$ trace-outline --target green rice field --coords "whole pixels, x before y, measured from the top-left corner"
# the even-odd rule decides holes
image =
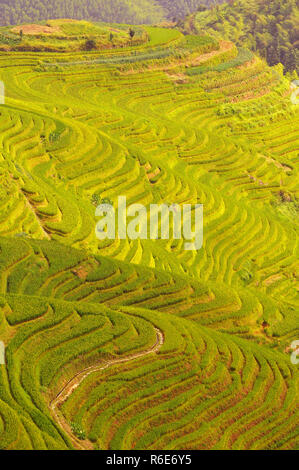
[[[20,35],[9,28],[0,29],[0,80],[5,84],[5,104],[0,105],[0,340],[5,344],[5,364],[0,365],[0,450],[85,450],[298,449],[298,365],[291,362],[291,343],[299,339],[298,276],[298,106],[291,101],[290,77],[283,74],[281,64],[270,68],[264,60],[230,42],[204,36],[182,35],[178,30],[151,26],[132,26],[135,35],[131,39],[128,26],[54,20],[47,23],[59,32]],[[204,242],[200,251],[185,251],[183,240],[99,240],[95,235],[97,201],[110,200],[116,207],[119,194],[127,197],[128,204],[204,204]],[[87,41],[94,41],[96,46],[86,51]]]

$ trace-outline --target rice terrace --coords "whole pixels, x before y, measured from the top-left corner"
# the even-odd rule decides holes
[[[153,16],[153,21],[117,22],[71,18],[19,20],[17,11],[9,18],[7,8],[0,16],[0,76],[4,94],[0,109],[0,450],[294,450],[299,449],[298,402],[299,317],[298,298],[298,203],[299,105],[291,96],[298,89],[296,68],[280,63],[269,65],[261,54],[226,37],[202,31],[203,13],[184,11],[185,19]],[[184,205],[203,206],[203,247],[184,249],[189,236],[162,235],[163,216],[157,220],[155,237],[124,236],[96,236],[99,205],[110,206],[117,215],[121,197],[148,216],[152,204],[171,208],[170,222]],[[167,2],[156,2],[159,15]],[[120,218],[115,223],[119,230]]]

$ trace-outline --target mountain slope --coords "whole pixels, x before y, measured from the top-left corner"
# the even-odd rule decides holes
[[[0,5],[0,25],[18,24],[28,22],[45,20],[51,18],[66,18],[83,19],[87,20],[136,24],[147,23],[155,23],[166,19],[181,18],[197,10],[201,3],[210,4],[213,0],[136,0],[133,2],[128,0],[40,0],[39,2],[24,0],[1,0]]]
[[[299,62],[299,55],[298,51],[299,43],[299,17],[298,2],[294,0],[241,0],[237,1],[232,1],[216,8],[200,12],[196,16],[196,25],[199,32],[214,35],[220,38],[226,38],[233,41],[238,45],[247,47],[254,51],[258,51],[261,56],[267,59],[268,65],[274,65],[280,62],[284,64],[287,70],[298,70]]]
[[[154,23],[162,20],[165,16],[165,12],[158,2],[151,0],[140,0],[133,2],[129,0],[53,0],[41,0],[37,2],[22,0],[3,0],[0,6],[0,25],[19,24],[29,22],[46,20],[50,18],[68,18],[110,22],[111,23],[128,23],[132,24],[145,23]]]
[[[246,49],[238,49],[230,42],[212,40],[208,37],[184,36],[174,29],[143,26],[149,40],[135,47],[130,40],[126,47],[72,52],[72,39],[66,52],[7,51],[0,55],[0,79],[6,84],[5,104],[0,105],[0,340],[4,342],[6,364],[0,365],[0,449],[66,449],[76,445],[90,449],[298,449],[298,366],[291,362],[291,344],[299,337],[298,302],[298,108],[290,99],[290,84],[280,65],[271,68]],[[199,251],[185,251],[184,240],[170,239],[98,239],[95,234],[97,203],[109,200],[117,212],[118,195],[125,195],[128,203],[177,205],[202,203],[204,207],[204,244]],[[79,385],[65,395],[66,384]],[[80,27],[72,21],[71,29]]]

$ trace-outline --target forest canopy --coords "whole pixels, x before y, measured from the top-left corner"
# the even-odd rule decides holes
[[[20,24],[24,23],[41,21],[48,19],[64,18],[83,19],[93,21],[103,21],[113,23],[124,23],[133,24],[152,23],[164,21],[165,19],[182,18],[188,14],[196,11],[202,3],[208,4],[212,3],[212,0],[133,0],[94,0],[0,0],[0,25]]]
[[[287,71],[298,70],[299,60],[298,50],[299,42],[299,16],[298,1],[294,0],[243,0],[235,1],[233,0],[228,3],[214,7],[198,13],[196,17],[196,24],[198,31],[221,38],[225,38],[231,40],[239,46],[244,46],[258,53],[267,60],[269,65],[275,65],[278,63],[283,63]]]

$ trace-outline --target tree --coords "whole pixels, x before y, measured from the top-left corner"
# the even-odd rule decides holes
[[[86,40],[86,41],[84,45],[84,50],[88,51],[93,50],[95,50],[97,47],[95,40],[91,39],[90,39]]]
[[[296,56],[296,50],[294,47],[289,49],[286,55],[286,69],[291,71],[295,71],[298,63],[299,62],[297,57]]]
[[[267,61],[269,64],[270,65],[275,65],[279,63],[280,61],[279,57],[279,53],[277,49],[278,48],[274,46],[276,45],[271,45],[267,50]]]
[[[129,30],[129,35],[131,39],[131,41],[132,41],[135,35],[135,31],[131,28]]]

